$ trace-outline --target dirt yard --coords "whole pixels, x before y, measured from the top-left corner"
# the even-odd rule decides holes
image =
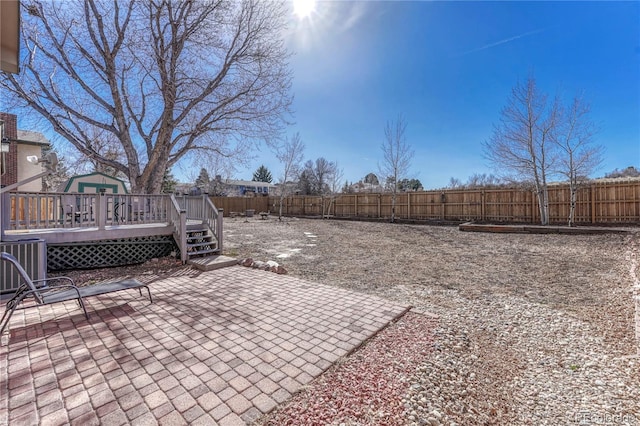
[[[260,425],[482,425],[489,424],[538,425],[582,424],[640,425],[640,347],[635,335],[634,285],[640,273],[632,267],[640,258],[640,233],[596,235],[539,235],[467,233],[451,227],[286,218],[282,223],[272,216],[266,220],[255,218],[224,218],[225,255],[279,263],[292,275],[317,282],[376,295],[415,307],[412,311],[334,367],[311,386],[256,423]],[[159,275],[177,273],[184,268],[176,259],[164,258],[136,266],[97,270],[64,272],[79,282],[99,281],[114,275],[131,274],[145,281]]]
[[[414,306],[414,311],[437,315],[433,332],[433,342],[412,373],[402,378],[374,378],[370,380],[402,380],[406,394],[395,403],[402,405],[402,418],[354,417],[324,403],[320,383],[299,395],[260,423],[267,424],[296,424],[295,417],[301,406],[333,411],[332,424],[460,424],[617,424],[640,425],[640,348],[635,337],[632,262],[639,255],[640,241],[636,234],[580,235],[539,235],[466,233],[452,227],[299,219],[289,218],[279,223],[274,216],[265,221],[258,218],[225,218],[225,255],[280,263],[293,276],[376,295]],[[385,344],[376,345],[375,339],[369,344],[384,352]],[[404,327],[397,327],[395,342]]]

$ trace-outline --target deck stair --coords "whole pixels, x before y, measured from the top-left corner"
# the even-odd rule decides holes
[[[196,257],[201,257],[219,253],[220,251],[217,244],[217,240],[208,227],[196,225],[197,226],[191,226],[187,228],[187,254],[189,259]]]

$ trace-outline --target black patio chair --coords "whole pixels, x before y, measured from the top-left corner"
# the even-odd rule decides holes
[[[94,285],[80,287],[76,286],[71,278],[65,277],[57,277],[38,280],[32,280],[17,259],[9,253],[1,252],[0,259],[12,264],[19,274],[22,283],[14,295],[6,304],[6,309],[0,321],[0,334],[1,336],[15,310],[41,306],[65,301],[76,300],[84,311],[85,317],[90,319],[84,303],[83,298],[131,289],[138,289],[142,297],[142,288],[146,288],[150,302],[153,303],[149,287],[135,279],[128,279],[116,281],[99,283]],[[24,305],[24,301],[32,297],[35,304]]]

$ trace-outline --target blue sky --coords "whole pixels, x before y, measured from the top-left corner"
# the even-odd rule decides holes
[[[286,41],[295,54],[292,58],[295,122],[287,133],[299,132],[306,146],[305,159],[322,157],[339,163],[347,181],[357,181],[370,172],[377,172],[385,123],[402,113],[407,123],[407,139],[415,151],[411,173],[427,188],[445,187],[452,176],[464,181],[472,174],[494,172],[483,158],[481,144],[488,139],[513,86],[533,73],[541,89],[553,96],[557,92],[569,99],[581,90],[592,105],[592,118],[600,127],[596,142],[605,146],[604,162],[596,177],[617,168],[640,167],[640,2],[428,2],[336,1],[317,3],[311,17],[301,20],[294,16]],[[281,167],[266,148],[245,170],[239,170],[237,178],[249,178],[260,164],[265,164],[276,177]]]

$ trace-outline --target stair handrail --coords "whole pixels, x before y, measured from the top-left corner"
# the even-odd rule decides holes
[[[223,209],[218,209],[213,203],[208,195],[209,194],[203,194],[203,221],[212,232],[217,241],[217,248],[220,254],[222,253],[223,247]]]
[[[172,193],[170,198],[172,206],[170,218],[174,229],[175,239],[179,245],[181,260],[183,264],[188,260],[187,249],[187,213],[186,208],[181,207],[178,201]]]

